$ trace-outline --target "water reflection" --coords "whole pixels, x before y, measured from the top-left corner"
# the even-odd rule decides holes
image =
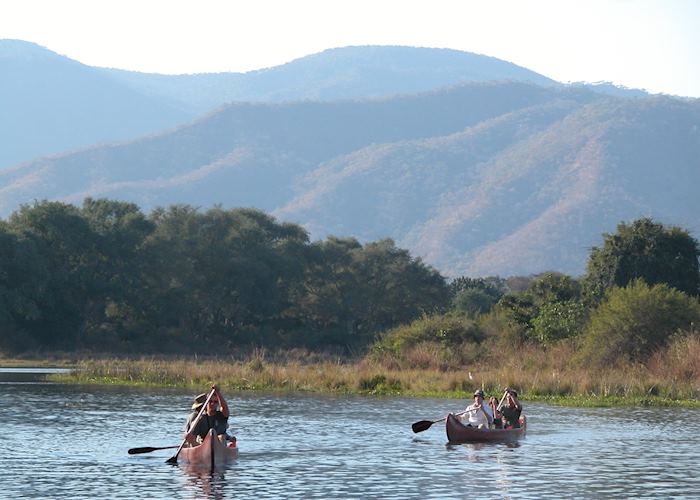
[[[219,499],[224,498],[227,485],[226,480],[226,467],[217,468],[212,471],[211,468],[199,467],[191,465],[179,467],[185,475],[185,486],[194,494],[196,498],[206,498]]]
[[[445,445],[448,451],[457,451],[461,449],[476,450],[476,451],[491,447],[508,448],[519,448],[521,445],[519,441],[508,441],[504,442],[487,442],[465,443],[454,444],[449,442]]]
[[[477,451],[483,449],[487,443],[469,443],[455,444],[447,443],[446,448],[451,451],[463,449],[471,450],[475,450]],[[487,444],[493,446],[492,442]]]

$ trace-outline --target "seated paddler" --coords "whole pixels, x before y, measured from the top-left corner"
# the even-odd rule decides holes
[[[518,399],[517,391],[513,389],[507,388],[506,390],[507,394],[507,398],[504,402],[505,404],[501,407],[501,412],[503,416],[503,423],[505,428],[519,428],[520,426],[519,418],[522,411],[522,405]]]
[[[474,392],[474,402],[470,405],[466,407],[463,413],[465,414],[462,418],[463,424],[466,418],[466,425],[479,428],[480,429],[489,429],[493,422],[494,417],[489,406],[484,403],[484,393],[480,388]]]
[[[228,440],[235,442],[236,438],[227,434],[229,411],[228,406],[223,396],[215,384],[211,389],[215,392],[207,402],[208,393],[201,394],[196,397],[192,406],[192,411],[188,417],[185,432],[185,440],[190,444],[194,445],[202,441],[212,428],[222,442]],[[194,426],[192,426],[206,401],[207,403],[203,413]]]

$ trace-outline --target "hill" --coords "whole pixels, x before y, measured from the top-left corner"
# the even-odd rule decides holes
[[[307,100],[322,101],[371,98],[423,92],[469,82],[516,81],[547,85],[557,85],[555,81],[522,67],[496,58],[456,50],[395,46],[361,46],[329,49],[279,66],[243,73],[223,73],[180,75],[161,75],[115,70],[104,70],[111,76],[139,91],[170,98],[197,112],[206,112],[223,103],[236,101],[257,102],[277,102]]]
[[[519,66],[487,56],[445,49],[371,46],[330,49],[280,66],[247,73],[228,73],[181,75],[160,75],[90,67],[29,42],[0,39],[0,132],[5,140],[0,151],[0,169],[36,157],[78,149],[98,143],[130,140],[185,123],[197,116],[230,102],[274,102],[308,100],[361,99],[429,91],[442,87],[477,81],[517,81],[556,86],[554,81]],[[607,92],[611,88],[599,87]]]
[[[613,232],[619,222],[646,216],[698,232],[697,214],[700,208],[694,185],[700,180],[700,101],[687,102],[661,97],[640,101],[597,99],[590,102],[568,102],[561,100],[508,113],[448,136],[371,146],[322,165],[299,181],[295,199],[274,213],[282,218],[303,221],[314,234],[353,234],[367,241],[388,235],[449,275],[487,276],[525,274],[556,270],[576,275],[582,272],[591,247],[600,245],[602,232]]]
[[[146,95],[105,75],[101,70],[84,65],[31,43],[17,40],[0,40],[0,129],[3,145],[0,149],[0,168],[43,155],[75,149],[101,142],[131,139],[190,120],[194,114],[166,97]]]
[[[612,231],[619,221],[646,215],[693,230],[699,202],[690,191],[700,172],[699,101],[665,97],[621,98],[602,95],[587,88],[544,86],[514,82],[468,84],[426,93],[356,101],[261,103],[233,103],[179,128],[129,142],[107,145],[31,162],[0,171],[0,210],[4,215],[30,199],[50,198],[79,203],[87,196],[132,200],[144,208],[183,202],[205,207],[221,202],[226,207],[253,206],[272,212],[282,219],[305,224],[315,239],[330,234],[356,236],[364,240],[389,236],[448,275],[527,274],[551,269],[576,274],[582,271],[590,247],[601,243],[601,232]]]

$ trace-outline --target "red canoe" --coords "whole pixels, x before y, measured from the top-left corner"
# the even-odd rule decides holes
[[[207,435],[202,443],[196,446],[182,448],[178,457],[178,461],[183,463],[214,468],[214,467],[224,465],[238,457],[238,448],[229,446],[217,438],[213,429]]]
[[[504,442],[516,440],[525,434],[526,426],[526,418],[522,414],[519,419],[521,427],[508,429],[480,429],[464,425],[458,417],[451,413],[446,417],[446,430],[448,441],[452,443],[483,442]]]

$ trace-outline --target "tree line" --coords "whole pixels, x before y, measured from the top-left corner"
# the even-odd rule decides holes
[[[517,346],[530,343],[546,347],[575,338],[579,349],[592,359],[633,358],[648,354],[680,329],[689,329],[700,320],[698,243],[687,231],[646,218],[618,226],[616,233],[603,235],[603,245],[591,250],[585,274],[579,278],[549,272],[527,277],[462,277],[450,280],[388,239],[363,244],[353,238],[328,237],[312,243],[302,226],[279,222],[261,210],[213,208],[205,211],[186,205],[174,205],[145,214],[132,202],[86,198],[81,206],[45,201],[23,206],[0,223],[0,349],[7,351],[42,350],[219,354],[252,347],[330,349],[361,354],[368,348],[400,357],[417,345],[433,345],[445,352],[459,350],[463,360],[484,351],[484,345]]]
[[[174,205],[144,214],[136,204],[119,201],[87,198],[80,207],[65,203],[44,201],[23,206],[0,223],[0,348],[10,351],[35,350],[91,350],[111,352],[181,352],[218,353],[244,346],[257,346],[359,349],[372,341],[376,333],[437,311],[449,301],[449,290],[443,276],[387,239],[363,244],[352,238],[331,237],[311,243],[307,232],[298,225],[280,222],[256,209],[224,209],[217,207],[204,211],[185,205]]]

